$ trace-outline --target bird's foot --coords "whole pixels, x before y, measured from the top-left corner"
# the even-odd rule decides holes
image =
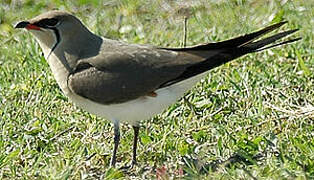
[[[132,161],[131,165],[126,165],[119,168],[120,170],[124,171],[128,171],[134,169],[136,167],[137,163]]]

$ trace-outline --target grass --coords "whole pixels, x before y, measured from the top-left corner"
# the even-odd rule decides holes
[[[54,0],[49,2],[32,0],[20,1],[5,0],[0,2],[0,175],[0,179],[127,179],[135,178],[142,179],[280,179],[314,179],[314,173],[314,120],[314,64],[313,31],[314,3],[306,0],[288,1],[275,1],[241,0],[208,2],[204,0],[190,1],[169,1],[165,0],[149,1],[140,0],[118,1],[75,0],[68,1]],[[108,167],[113,145],[113,128],[109,122],[77,108],[62,94],[55,81],[38,45],[30,34],[13,29],[13,25],[18,21],[27,19],[54,8],[70,11],[76,15],[94,32],[100,35],[133,43],[142,43],[174,47],[182,45],[184,15],[188,18],[187,45],[224,40],[235,36],[253,31],[270,24],[284,20],[290,21],[286,29],[299,28],[298,36],[302,36],[302,40],[290,45],[255,54],[251,54],[213,70],[183,98],[159,115],[141,124],[138,165],[135,169],[125,172]],[[121,145],[118,154],[119,167],[130,162],[133,131],[128,125],[123,125]]]

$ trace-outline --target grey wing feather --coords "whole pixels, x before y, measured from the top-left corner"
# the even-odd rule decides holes
[[[106,51],[102,51],[102,54],[95,58],[81,60],[77,66],[76,70],[68,77],[68,87],[74,92],[84,97],[103,104],[109,104],[120,103],[137,98],[141,96],[145,96],[154,91],[161,85],[166,82],[177,77],[184,72],[186,68],[192,64],[190,60],[178,59],[178,54],[180,53],[154,48],[155,49],[149,48],[134,46],[128,46],[128,47],[118,52],[110,50]]]
[[[105,46],[100,50],[101,54],[95,57],[81,60],[78,65],[76,71],[69,76],[68,83],[70,89],[75,93],[103,104],[120,103],[148,94],[159,88],[163,88],[197,75],[249,53],[256,52],[300,40],[300,38],[291,39],[274,45],[270,45],[278,40],[291,34],[298,30],[285,31],[260,40],[254,41],[258,38],[282,26],[285,22],[280,22],[249,34],[224,41],[216,43],[212,43],[186,48],[156,48],[148,46],[123,44],[116,41],[108,40],[101,45]]]

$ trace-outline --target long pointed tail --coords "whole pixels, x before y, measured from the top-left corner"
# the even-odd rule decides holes
[[[184,48],[162,48],[167,50],[178,51],[184,53],[192,54],[207,59],[189,67],[177,78],[165,83],[162,87],[178,82],[209,70],[223,64],[233,60],[239,57],[249,53],[262,51],[271,48],[290,43],[294,42],[302,38],[296,38],[288,40],[271,45],[273,43],[297,31],[299,29],[290,30],[278,33],[269,37],[259,40],[255,41],[255,40],[268,33],[277,29],[288,22],[284,21],[264,28],[258,31],[228,40],[220,42],[215,43],[211,43]]]
[[[220,42],[214,43],[209,43],[190,47],[182,48],[162,48],[164,49],[176,51],[190,51],[188,50],[196,51],[222,49],[241,47],[248,47],[253,48],[253,46],[245,46],[249,44],[251,45],[254,44],[253,41],[279,28],[285,24],[287,23],[287,21],[283,21],[276,24],[271,25],[262,29],[258,31],[241,36],[228,40]],[[295,29],[295,30],[286,31],[275,35],[268,38],[264,39],[266,41],[258,41],[254,43],[257,43],[259,42],[259,48],[274,42],[284,37],[297,31],[299,29]],[[281,45],[293,42],[298,40],[302,38],[297,38],[292,40],[286,41],[279,44]],[[257,44],[254,45],[258,48]]]
[[[285,31],[269,37],[258,41],[249,43],[242,46],[242,47],[247,48],[251,50],[253,51],[251,52],[257,52],[271,48],[282,45],[294,42],[299,40],[302,38],[296,38],[285,41],[266,47],[265,46],[270,44],[278,40],[295,32],[299,30],[298,29],[294,29],[294,30]]]

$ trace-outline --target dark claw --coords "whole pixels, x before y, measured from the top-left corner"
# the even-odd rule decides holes
[[[126,165],[119,168],[119,170],[126,171],[128,171],[134,169],[136,167],[136,163],[132,163],[134,162],[132,161],[131,165]]]

